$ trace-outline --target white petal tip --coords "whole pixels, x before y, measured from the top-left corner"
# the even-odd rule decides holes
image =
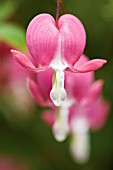
[[[60,132],[61,133],[58,133],[54,135],[55,139],[59,142],[63,142],[66,138],[66,135]]]
[[[75,147],[71,146],[70,151],[72,157],[75,162],[79,164],[84,164],[88,162],[90,153],[89,153],[88,149],[87,151],[81,149],[84,149],[82,148],[77,147],[79,148],[73,148]]]
[[[76,134],[78,133],[76,133],[71,142],[70,149],[71,154],[74,161],[75,161],[79,164],[84,164],[88,162],[90,154],[90,145],[89,136],[88,132],[83,133],[85,132],[81,133]]]
[[[66,138],[68,134],[68,127],[67,126],[63,126],[57,122],[53,125],[53,130],[52,128],[54,136],[57,141],[60,142],[64,141]]]

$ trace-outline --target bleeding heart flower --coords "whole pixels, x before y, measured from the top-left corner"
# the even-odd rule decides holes
[[[36,72],[43,71],[49,68],[53,69],[55,72],[54,71],[53,85],[52,89],[50,93],[50,96],[52,100],[56,106],[60,106],[63,100],[64,101],[66,97],[66,92],[64,88],[64,70],[68,68],[72,71],[75,72],[80,72],[82,73],[91,71],[96,70],[103,66],[106,62],[105,60],[97,59],[89,61],[81,66],[76,68],[76,63],[80,57],[83,53],[86,43],[86,35],[85,30],[80,20],[76,17],[72,15],[68,14],[66,14],[60,17],[57,23],[57,27],[54,19],[51,15],[47,14],[41,14],[37,16],[30,22],[30,23],[28,27],[26,36],[27,44],[30,53],[34,60],[33,64],[30,59],[27,56],[20,52],[15,50],[11,50],[12,53],[16,61],[18,62],[24,67],[34,72]]]

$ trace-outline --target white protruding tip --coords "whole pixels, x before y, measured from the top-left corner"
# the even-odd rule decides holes
[[[69,129],[68,125],[64,124],[66,125],[64,125],[59,122],[55,122],[54,126],[53,124],[53,130],[52,128],[54,136],[57,141],[61,142],[65,140],[68,134]]]
[[[89,145],[90,145],[89,141],[89,137],[87,133],[85,134],[75,134],[75,136],[73,140],[72,139],[70,148],[71,154],[74,160],[79,164],[83,164],[87,162],[89,158],[90,151],[88,150],[90,150]]]
[[[72,133],[73,135],[70,147],[70,151],[73,158],[77,163],[82,164],[86,163],[88,161],[90,153],[90,146],[89,131],[89,126],[85,118],[79,117],[77,118],[76,116],[75,121],[73,118],[72,127]]]

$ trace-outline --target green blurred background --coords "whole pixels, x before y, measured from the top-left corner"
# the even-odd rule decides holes
[[[44,123],[40,117],[41,112],[42,108],[40,107],[34,102],[35,107],[34,105],[33,109],[29,110],[27,114],[31,116],[24,116],[24,118],[18,115],[24,114],[19,108],[15,110],[11,105],[10,106],[2,96],[0,99],[0,155],[7,154],[22,160],[27,166],[29,170],[96,170],[113,170],[113,111],[112,107],[113,101],[113,0],[63,0],[65,8],[67,13],[71,13],[75,15],[80,18],[84,25],[86,29],[87,35],[87,43],[85,53],[90,59],[97,58],[105,58],[108,62],[103,68],[97,71],[95,75],[96,79],[104,79],[105,82],[103,94],[106,99],[110,101],[111,105],[111,110],[107,121],[104,127],[100,130],[96,132],[91,132],[91,155],[90,159],[88,163],[84,165],[78,165],[74,163],[69,154],[69,148],[70,136],[65,142],[61,143],[56,142],[53,136],[50,128]],[[33,17],[38,14],[43,12],[49,13],[55,16],[56,6],[55,0],[16,0],[4,1],[0,0],[0,29],[2,29],[4,20],[6,24],[13,23],[13,25],[16,25],[23,29],[26,29],[28,24]],[[15,36],[18,40],[21,36],[17,37],[18,32],[13,35],[9,29],[6,37],[7,41],[16,44]],[[20,42],[20,48],[24,48]],[[9,16],[5,18],[5,13]],[[11,99],[7,93],[7,98]],[[12,37],[8,39],[11,33]]]

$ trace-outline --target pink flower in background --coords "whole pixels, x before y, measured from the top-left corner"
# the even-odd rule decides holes
[[[10,48],[11,50],[10,45],[9,47],[6,43],[0,42],[0,86],[4,86],[4,84],[7,84],[8,73],[7,68],[8,64],[7,60],[7,56],[11,55],[10,54]]]
[[[37,73],[37,81],[35,81],[31,79],[29,79],[28,84],[29,87],[31,92],[35,98],[38,104],[42,105],[43,106],[50,106],[51,110],[52,111],[46,111],[45,110],[46,114],[43,114],[43,119],[45,119],[52,127],[55,138],[59,141],[63,141],[69,133],[70,129],[69,120],[70,108],[73,106],[79,107],[79,106],[84,108],[90,106],[96,101],[99,96],[102,89],[102,84],[103,84],[102,80],[97,80],[99,81],[94,82],[94,73],[92,72],[81,74],[83,73],[76,73],[76,74],[66,71],[65,74],[65,87],[67,92],[67,96],[66,98],[60,107],[55,107],[52,102],[49,95],[51,88],[52,85],[51,80],[53,75],[53,71],[51,70],[47,70],[44,72]],[[84,66],[87,61],[88,63],[88,58],[84,55],[83,54],[76,64],[76,68],[77,68],[84,64]]]
[[[26,86],[26,77],[34,77],[34,74],[33,74],[29,71],[24,68],[21,67],[12,57],[10,51],[11,47],[5,43],[4,42],[0,42],[0,93],[5,97],[6,97],[7,102],[9,99],[10,104],[17,109],[18,108],[22,110],[20,111],[24,111],[24,114],[27,111],[28,107],[26,107],[26,103],[29,107],[31,106],[32,108],[32,101],[29,94],[27,89]],[[6,96],[9,95],[10,95],[10,99]],[[13,101],[12,103],[10,102]],[[12,101],[11,99],[12,97]]]
[[[51,15],[47,14],[41,14],[37,16],[30,22],[30,23],[28,27],[26,36],[27,44],[30,53],[33,58],[34,62],[32,63],[28,56],[20,52],[15,50],[11,50],[12,53],[16,61],[22,65],[24,67],[34,72],[37,72],[46,70],[49,68],[53,69],[55,71],[54,74],[52,89],[50,92],[50,97],[56,106],[60,106],[63,100],[64,101],[66,97],[66,92],[64,86],[64,70],[69,68],[71,71],[76,72],[80,72],[82,73],[91,71],[96,70],[103,66],[106,62],[105,60],[97,59],[92,60],[87,62],[79,67],[76,67],[76,63],[79,59],[80,57],[83,53],[86,43],[86,35],[85,30],[80,20],[76,17],[72,15],[68,14],[61,16],[58,21],[57,25],[57,27],[54,19]]]

